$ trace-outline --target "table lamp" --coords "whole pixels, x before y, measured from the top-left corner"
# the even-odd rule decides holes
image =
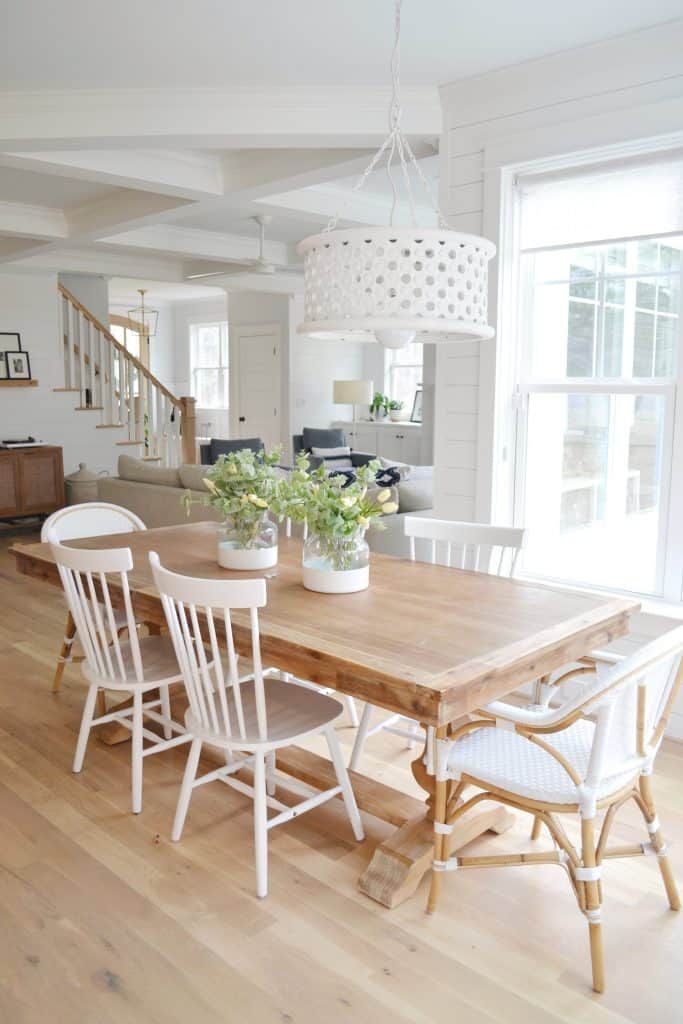
[[[356,424],[356,405],[365,405],[369,407],[373,398],[374,385],[372,380],[334,380],[333,385],[333,404],[353,405],[353,423]]]

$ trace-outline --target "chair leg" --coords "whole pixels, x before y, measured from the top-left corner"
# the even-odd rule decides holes
[[[193,738],[188,755],[174,820],[172,832],[172,841],[180,841],[192,793],[202,746],[202,740],[198,738]]]
[[[76,634],[76,626],[70,611],[67,615],[63,642],[61,648],[52,684],[52,693],[56,693],[60,690],[62,678],[66,666],[71,660],[72,648]]]
[[[333,728],[330,727],[324,731],[338,782],[341,787],[343,799],[355,838],[360,842],[365,838],[362,822],[355,797],[344,761],[337,736]]]
[[[170,740],[173,736],[173,731],[170,724],[171,716],[171,710],[169,690],[169,686],[159,686],[159,693],[161,704],[161,710],[164,717],[168,720],[169,724],[163,724],[163,734],[165,739]]]
[[[542,829],[542,820],[538,817],[534,817],[531,833],[531,839],[536,840],[540,837]]]
[[[141,690],[136,690],[133,695],[132,739],[131,760],[132,808],[134,814],[140,813],[142,808],[143,753],[143,696]]]
[[[276,758],[275,751],[270,751],[266,756],[265,760],[266,770],[266,792],[268,796],[275,796],[276,790],[276,779],[275,775],[276,765]]]
[[[97,684],[90,684],[83,712],[72,770],[75,773],[79,773],[82,769],[88,739],[94,715],[95,704],[97,699],[98,689]]]
[[[359,720],[356,705],[353,697],[347,695],[344,699],[345,704],[350,723],[353,728],[358,728],[359,724]]]
[[[670,861],[666,852],[659,852],[665,850],[665,844],[659,827],[655,832],[650,833],[652,843],[657,855],[657,860],[671,910],[677,911],[681,909],[681,902]],[[650,777],[641,775],[639,782],[640,793],[647,811],[641,807],[649,832],[649,826],[657,818],[653,797]]]
[[[357,770],[357,766],[362,753],[370,723],[373,708],[370,703],[366,703],[364,706],[349,763],[350,770]]]
[[[598,880],[592,880],[581,883],[585,886],[586,900],[586,915],[588,922],[592,968],[593,988],[595,992],[603,992],[605,983],[604,978],[604,958],[602,937],[600,884]],[[592,868],[596,866],[596,855],[594,825],[594,819],[581,818],[582,851],[582,865],[587,868]]]
[[[253,778],[254,796],[254,837],[256,880],[256,889],[258,898],[266,898],[268,891],[268,844],[265,759],[265,755],[259,752],[254,755],[254,774]]]
[[[437,780],[435,786],[434,823],[446,824],[447,813],[448,780]],[[431,873],[431,878],[427,906],[427,913],[431,914],[435,911],[441,889],[441,872],[433,869]],[[434,832],[434,861],[444,861],[444,849],[447,849],[447,836]]]

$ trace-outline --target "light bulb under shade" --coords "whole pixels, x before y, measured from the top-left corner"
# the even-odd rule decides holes
[[[325,340],[378,341],[388,347],[402,347],[410,341],[431,342],[490,338],[494,333],[487,320],[488,263],[495,252],[495,245],[481,237],[448,230],[368,227],[329,232],[303,239],[296,250],[304,256],[304,321],[298,328],[300,333]]]

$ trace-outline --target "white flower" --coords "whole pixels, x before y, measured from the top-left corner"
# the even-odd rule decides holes
[[[376,500],[378,504],[382,505],[387,502],[388,502],[391,496],[391,491],[387,488],[383,488],[377,495]]]
[[[341,499],[341,503],[344,508],[352,508],[356,503],[355,497],[351,496],[343,496]]]

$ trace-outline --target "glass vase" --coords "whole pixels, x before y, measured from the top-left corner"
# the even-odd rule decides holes
[[[364,531],[360,530],[351,537],[328,537],[313,533],[305,541],[303,549],[303,583],[305,588],[322,593],[349,593],[366,589],[369,584],[369,548],[364,535]]]
[[[230,517],[218,526],[217,547],[217,563],[224,568],[236,570],[258,570],[270,568],[277,564],[278,554],[278,527],[265,511],[252,529],[246,529],[240,526]]]

